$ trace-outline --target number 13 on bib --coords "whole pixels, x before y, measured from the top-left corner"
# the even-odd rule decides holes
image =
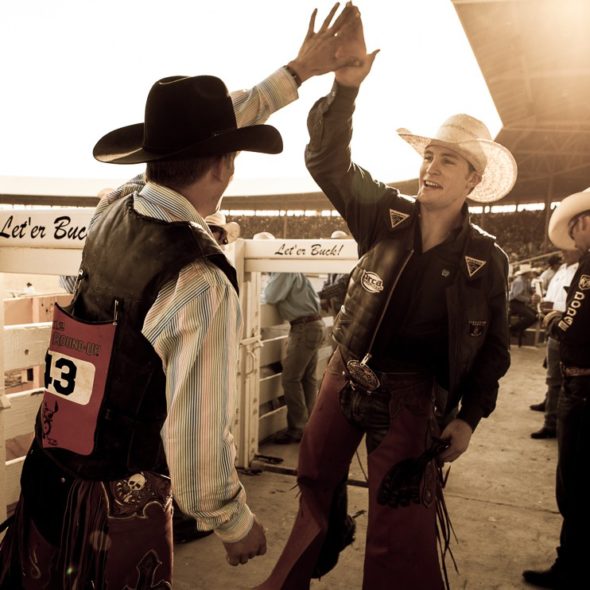
[[[110,362],[117,325],[113,321],[93,323],[82,322],[68,314],[59,306],[55,304],[50,343],[46,354],[45,375],[45,390],[41,407],[42,443],[44,448],[61,448],[83,455],[90,455],[94,448],[96,428],[106,390]]]

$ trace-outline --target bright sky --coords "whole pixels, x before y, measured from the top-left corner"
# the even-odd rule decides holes
[[[319,8],[318,24],[332,7],[332,0],[165,0],[6,0],[0,3],[0,45],[2,86],[0,92],[0,193],[43,193],[51,186],[50,194],[95,194],[101,188],[114,185],[143,170],[143,166],[116,166],[95,162],[91,154],[94,143],[105,133],[117,127],[142,121],[146,95],[154,80],[171,75],[213,74],[222,78],[230,89],[249,87],[297,55],[313,7]],[[494,136],[502,126],[451,0],[358,0],[369,50],[381,48],[372,71],[360,90],[354,122],[353,159],[385,182],[416,177],[420,157],[395,134],[395,128],[406,127],[418,133],[433,133],[447,116],[463,111],[483,119]],[[293,192],[318,190],[304,168],[303,151],[307,140],[306,115],[317,98],[329,92],[333,76],[329,74],[306,82],[300,90],[300,100],[274,115],[269,121],[281,131],[286,149],[278,156],[243,153],[237,161],[235,178],[227,194],[261,194],[278,191]],[[45,178],[72,179],[68,183],[50,184]]]

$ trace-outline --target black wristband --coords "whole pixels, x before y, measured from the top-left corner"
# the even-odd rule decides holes
[[[283,66],[286,70],[291,76],[295,82],[298,88],[302,85],[302,81],[300,77],[295,70],[288,65]]]

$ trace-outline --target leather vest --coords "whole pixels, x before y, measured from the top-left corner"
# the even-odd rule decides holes
[[[417,220],[414,205],[399,200],[395,214],[406,216],[387,235],[381,236],[359,260],[352,272],[344,303],[334,323],[333,336],[340,347],[345,359],[363,360],[367,354],[371,353],[374,341],[400,276],[413,253],[414,233]],[[478,299],[466,294],[471,284],[481,293],[480,282],[487,273],[494,246],[494,237],[465,221],[461,234],[465,236],[465,241],[460,268],[455,284],[449,291],[448,297],[459,299],[449,306],[449,331],[451,358],[460,362],[451,364],[451,390],[455,389],[472,363],[479,349],[480,341],[461,337],[469,331],[469,321],[486,315],[486,308]],[[471,301],[476,302],[477,309],[469,310],[472,314],[468,317],[460,310],[469,308]],[[457,289],[466,295],[456,295]]]
[[[145,318],[163,285],[176,277],[182,268],[192,261],[205,258],[223,271],[237,290],[235,270],[206,230],[194,222],[166,222],[138,214],[133,208],[133,197],[115,201],[94,224],[85,244],[77,289],[72,304],[65,312],[86,323],[115,321],[117,325],[104,394],[97,421],[92,452],[86,456],[62,448],[44,449],[45,453],[63,469],[78,477],[97,480],[119,479],[141,470],[149,470],[164,474],[168,473],[160,432],[167,415],[165,390],[166,378],[160,358],[141,332]],[[36,443],[41,446],[43,427],[41,411],[36,422]]]

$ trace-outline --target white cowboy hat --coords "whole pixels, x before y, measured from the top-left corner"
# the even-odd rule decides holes
[[[572,250],[576,248],[574,240],[569,236],[568,225],[571,220],[578,215],[586,211],[590,211],[590,187],[581,192],[575,193],[563,199],[553,212],[548,225],[548,234],[551,241],[556,247],[566,250]]]
[[[238,223],[232,222],[227,223],[225,215],[218,211],[205,218],[206,225],[221,228],[225,232],[225,236],[227,240],[227,243],[231,243],[237,240],[240,235],[240,227]]]
[[[347,239],[351,237],[345,232],[341,230],[336,230],[334,231],[333,231],[330,237],[332,239]]]
[[[467,197],[472,201],[487,203],[499,200],[509,193],[516,181],[517,175],[517,164],[509,150],[491,139],[491,135],[485,124],[471,116],[464,114],[458,114],[450,117],[444,122],[433,137],[422,136],[413,134],[408,130],[403,128],[396,130],[400,137],[406,141],[422,156],[429,145],[445,146],[462,156],[473,165],[475,169],[482,177],[481,181]]]
[[[524,274],[534,272],[535,270],[530,263],[522,263],[517,270],[514,275],[515,277],[520,276]]]
[[[269,232],[260,232],[253,235],[253,240],[273,240],[275,239],[274,235]]]

